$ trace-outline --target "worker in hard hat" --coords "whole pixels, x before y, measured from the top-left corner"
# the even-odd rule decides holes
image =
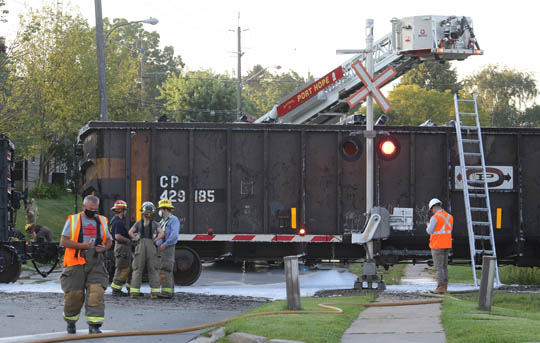
[[[437,276],[438,286],[432,293],[442,294],[447,292],[448,280],[448,256],[452,246],[452,240],[453,216],[446,212],[442,207],[442,203],[438,198],[433,198],[429,203],[429,208],[433,215],[428,223],[426,231],[430,236],[430,241],[429,246],[431,250],[434,266],[437,271]]]
[[[176,216],[172,214],[174,207],[169,199],[161,199],[158,204],[158,208],[162,219],[160,223],[160,227],[164,233],[164,238],[157,241],[157,244],[159,248],[158,255],[160,255],[160,266],[159,275],[161,283],[161,292],[159,296],[161,298],[172,298],[174,294],[173,270],[175,262],[175,248],[180,230],[180,221]]]
[[[25,230],[30,240],[35,242],[42,243],[49,243],[54,242],[54,237],[52,231],[47,227],[39,225],[33,224],[25,224]]]
[[[156,299],[160,293],[160,282],[158,272],[159,265],[158,256],[158,252],[156,242],[163,237],[163,232],[157,222],[153,220],[156,208],[152,202],[144,202],[140,210],[142,214],[142,219],[136,222],[129,230],[129,235],[133,240],[137,241],[134,258],[132,266],[133,272],[131,280],[131,290],[130,297],[135,298],[143,295],[140,290],[142,275],[146,267],[148,276],[151,294],[150,295],[152,299]]]
[[[115,272],[111,286],[113,296],[127,296],[130,290],[129,278],[131,274],[132,252],[131,242],[126,225],[125,218],[128,207],[127,203],[122,200],[117,200],[111,209],[114,213],[114,215],[111,219],[109,224],[114,242]],[[124,284],[128,293],[122,291]]]

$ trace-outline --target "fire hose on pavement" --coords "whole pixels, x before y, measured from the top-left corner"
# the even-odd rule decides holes
[[[62,342],[97,338],[135,336],[152,335],[163,335],[176,334],[200,330],[223,325],[236,320],[253,317],[273,315],[296,314],[343,314],[344,310],[331,305],[354,305],[368,307],[380,307],[399,306],[420,305],[442,303],[443,299],[436,299],[432,300],[425,300],[383,303],[323,303],[316,305],[327,310],[325,311],[310,310],[288,311],[278,311],[255,313],[242,315],[211,323],[197,326],[179,329],[159,330],[126,331],[122,332],[112,332],[97,334],[90,334],[74,336],[69,336],[31,341],[31,343],[43,343]]]

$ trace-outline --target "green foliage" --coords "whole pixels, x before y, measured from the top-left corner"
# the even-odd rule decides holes
[[[464,86],[464,90],[469,94],[476,94],[478,98],[480,108],[488,113],[490,117],[490,124],[493,126],[502,127],[521,126],[523,123],[523,109],[535,99],[538,93],[536,86],[536,81],[534,77],[531,73],[521,72],[511,68],[494,65],[490,65],[479,72],[465,79]]]
[[[522,267],[508,265],[499,267],[499,273],[500,281],[504,284],[538,285],[540,285],[540,268]],[[448,265],[449,277],[449,283],[459,283],[472,284],[473,282],[472,267],[469,265]],[[481,270],[476,270],[477,279],[481,279]]]
[[[5,6],[5,0],[0,0],[0,22],[7,22],[7,19],[5,17],[9,12],[8,10],[4,9],[1,8]]]
[[[159,87],[161,94],[158,98],[165,100],[165,108],[174,120],[181,122],[191,121],[208,122],[224,122],[236,120],[236,82],[227,75],[214,74],[211,70],[202,70],[200,71],[184,71],[178,75],[170,75],[163,84]]]
[[[372,302],[373,297],[360,297],[318,298],[301,298],[303,310],[332,311],[318,307],[317,304],[324,303],[328,304],[339,303],[334,305],[344,310],[344,314],[289,314],[261,316],[237,320],[230,323],[226,328],[226,333],[239,332],[245,332],[273,339],[294,340],[313,343],[339,343],[343,334],[364,308],[357,304]],[[248,313],[255,313],[287,310],[287,301],[276,301],[257,307]]]
[[[538,310],[540,303],[540,294],[506,294],[495,291],[491,312],[477,310],[477,295],[465,297],[458,299],[449,296],[445,297],[441,319],[446,335],[446,339],[448,343],[465,342],[493,343],[516,342],[531,342],[540,340],[540,314]]]
[[[388,98],[392,106],[392,110],[388,113],[390,125],[418,125],[429,119],[433,122],[439,125],[447,124],[450,120],[454,119],[454,113],[453,96],[450,91],[442,92],[434,89],[430,90],[421,87],[415,84],[410,85],[399,85],[389,92]]]
[[[443,93],[449,89],[451,94],[454,94],[463,88],[457,79],[457,72],[451,65],[449,62],[442,63],[437,61],[426,61],[404,74],[400,80],[400,85],[411,85],[415,84],[427,90],[437,90]]]
[[[34,198],[41,199],[57,199],[66,194],[66,188],[60,185],[52,184],[41,184],[32,190],[29,196]]]
[[[524,267],[508,266],[504,266],[499,268],[500,280],[503,284],[507,284],[534,285],[540,285],[540,268],[534,267]]]
[[[277,74],[273,74],[268,71],[262,72],[264,68],[260,65],[255,65],[245,78],[248,81],[244,83],[243,104],[251,105],[251,107],[246,106],[244,113],[253,118],[258,118],[271,110],[273,106],[291,94],[300,87],[306,83],[306,80],[293,71],[287,73]],[[260,76],[254,77],[259,74]]]

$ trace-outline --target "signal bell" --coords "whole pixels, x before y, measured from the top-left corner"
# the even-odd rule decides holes
[[[400,152],[400,145],[398,140],[394,137],[387,137],[381,138],[378,142],[378,153],[380,158],[387,161],[392,160],[398,156]]]

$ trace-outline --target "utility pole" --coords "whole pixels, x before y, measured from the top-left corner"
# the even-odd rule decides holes
[[[144,106],[144,91],[145,87],[144,78],[144,70],[145,56],[144,41],[141,37],[140,49],[141,53],[141,63],[140,67],[141,83],[141,107]]]
[[[373,207],[374,189],[374,155],[373,144],[375,135],[373,121],[373,97],[370,92],[367,98],[366,127],[366,213],[370,213]],[[373,31],[374,23],[373,19],[366,19],[366,60],[368,75],[373,79],[374,70],[373,47]],[[373,259],[373,242],[369,241],[367,244],[367,260]]]
[[[237,28],[237,39],[238,43],[237,60],[237,94],[237,118],[240,118],[242,111],[241,96],[242,98],[242,91],[241,68],[241,59],[243,54],[241,50],[241,29],[239,25]]]
[[[98,70],[98,82],[100,105],[100,119],[103,121],[108,121],[107,99],[106,82],[105,60],[104,51],[103,23],[102,17],[102,13],[101,0],[95,0],[96,31],[97,54]]]

